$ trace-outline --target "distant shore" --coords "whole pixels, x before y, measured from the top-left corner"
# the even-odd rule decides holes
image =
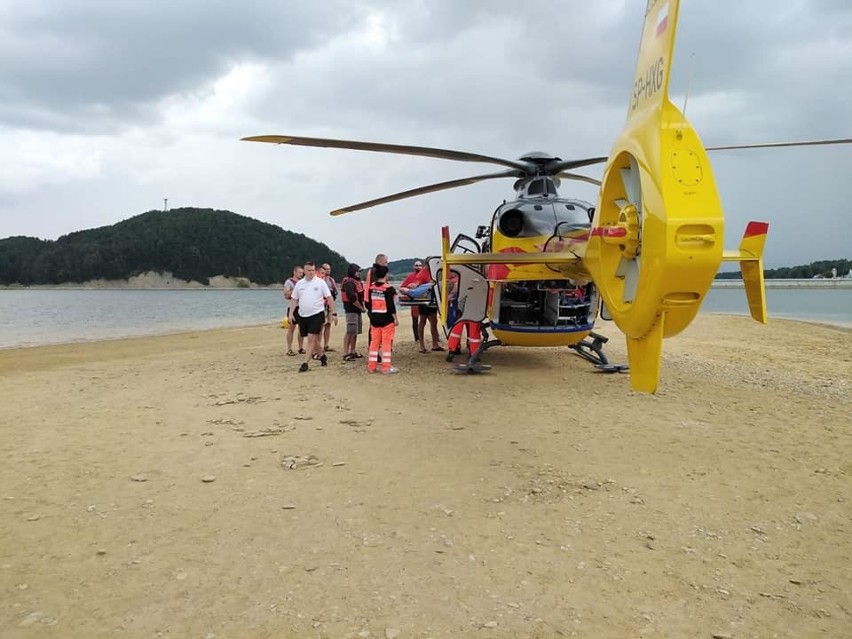
[[[84,282],[71,282],[59,284],[35,285],[23,285],[17,284],[0,286],[0,290],[54,289],[87,290],[163,290],[212,289],[221,290],[248,289],[283,289],[283,283],[260,285],[252,282],[246,278],[217,275],[209,278],[209,284],[177,278],[169,272],[163,273],[146,272],[125,280],[109,280],[101,279]]]
[[[57,289],[82,290],[178,290],[197,289],[201,290],[278,289],[284,288],[282,283],[263,285],[254,283],[246,278],[228,277],[221,275],[210,277],[207,285],[194,281],[187,281],[175,277],[170,273],[147,272],[126,280],[91,280],[86,282],[38,285],[23,285],[17,284],[0,286],[0,290]],[[841,289],[852,289],[852,278],[835,278],[833,279],[765,279],[766,288]],[[743,288],[743,281],[738,279],[726,279],[713,281],[711,288]]]
[[[765,284],[766,288],[806,288],[810,289],[833,288],[852,289],[852,279],[842,278],[836,278],[832,279],[766,279]],[[739,279],[727,279],[723,280],[714,280],[711,288],[743,288],[743,281]]]

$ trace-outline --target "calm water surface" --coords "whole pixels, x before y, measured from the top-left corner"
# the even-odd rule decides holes
[[[25,346],[161,334],[184,331],[234,327],[279,322],[287,309],[281,290],[51,290],[0,290],[0,347]]]
[[[263,324],[277,324],[285,312],[285,304],[281,290],[37,290],[0,290],[0,348],[73,342]],[[852,289],[768,289],[767,300],[770,317],[796,319],[852,326]],[[740,289],[713,289],[705,300],[702,312],[740,314],[748,314],[744,291]]]

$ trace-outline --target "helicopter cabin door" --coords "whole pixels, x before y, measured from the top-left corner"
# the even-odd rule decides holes
[[[448,306],[448,317],[440,317],[446,335],[457,321],[484,322],[487,316],[489,285],[488,281],[481,271],[471,266],[465,265],[452,265],[448,276],[450,299]],[[438,308],[442,308],[442,301],[444,293],[441,289],[443,262],[440,257],[431,257],[426,260],[434,283],[434,290]]]
[[[481,248],[478,242],[472,238],[464,234],[459,234],[454,240],[450,249],[450,253],[456,253],[475,254],[481,252]]]

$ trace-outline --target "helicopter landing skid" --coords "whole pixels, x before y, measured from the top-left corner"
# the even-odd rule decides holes
[[[590,333],[591,341],[587,339],[569,347],[577,352],[578,355],[590,362],[601,372],[608,373],[625,372],[629,371],[629,366],[625,364],[611,364],[603,351],[603,345],[608,341],[608,337],[592,332]]]
[[[457,363],[453,365],[453,370],[459,373],[470,374],[476,374],[490,371],[492,367],[491,365],[478,363],[474,364],[466,363]]]
[[[470,374],[481,373],[490,371],[493,366],[479,363],[479,359],[488,348],[501,345],[502,341],[495,339],[484,339],[482,346],[472,355],[468,359],[467,363],[457,363],[452,367],[456,372]],[[452,363],[455,354],[449,350],[446,356],[446,361]]]

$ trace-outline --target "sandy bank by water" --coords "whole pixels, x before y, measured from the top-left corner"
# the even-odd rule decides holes
[[[368,376],[360,363],[343,363],[335,352],[330,366],[299,375],[296,358],[284,356],[283,330],[271,326],[0,351],[1,465],[0,585],[6,604],[0,611],[1,636],[256,637],[540,637],[843,636],[852,624],[852,521],[849,516],[852,491],[852,331],[780,320],[765,327],[739,317],[700,317],[684,334],[665,342],[662,385],[657,396],[634,394],[625,375],[603,375],[565,349],[495,349],[487,354],[492,374],[461,377],[449,372],[441,353],[418,354],[406,325],[401,327],[394,357],[399,376]],[[607,325],[610,358],[624,361],[624,341]]]
[[[245,278],[227,277],[220,275],[211,277],[207,285],[194,281],[188,281],[177,278],[168,272],[163,273],[148,272],[132,277],[127,280],[93,280],[81,283],[65,283],[57,285],[9,286],[0,286],[0,289],[76,289],[117,290],[152,289],[221,289],[270,288],[283,288],[283,284],[275,284],[267,286],[261,286],[251,282]]]

